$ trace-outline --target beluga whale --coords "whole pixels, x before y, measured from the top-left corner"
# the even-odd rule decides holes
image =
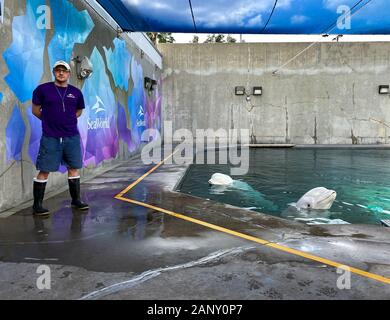
[[[230,192],[231,196],[236,197],[238,196],[241,199],[246,203],[252,205],[248,208],[255,209],[261,209],[266,208],[273,211],[278,210],[278,206],[271,201],[266,199],[264,194],[256,190],[247,183],[246,182],[232,179],[231,177],[225,174],[219,173],[214,173],[211,177],[208,182],[211,186],[210,193],[217,195],[222,195],[226,192]]]
[[[330,209],[332,205],[335,200],[337,195],[336,191],[332,190],[322,187],[318,187],[313,189],[312,189],[306,193],[300,198],[296,204],[296,209],[315,210],[326,210]]]
[[[230,176],[220,173],[214,173],[211,177],[209,181],[208,181],[210,185],[225,186],[230,186],[233,184],[233,180]]]
[[[286,209],[281,212],[281,217],[292,219],[298,222],[304,223],[308,225],[327,224],[349,224],[348,222],[340,219],[332,219],[332,212],[329,210],[336,198],[337,194],[335,191],[322,187],[318,187],[313,189],[312,189],[306,193],[299,199],[297,203],[290,203]]]

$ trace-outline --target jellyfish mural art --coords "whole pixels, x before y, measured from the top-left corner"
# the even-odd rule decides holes
[[[40,142],[42,134],[42,125],[41,121],[37,117],[32,114],[32,106],[30,105],[27,109],[26,111],[27,117],[30,127],[30,134],[28,152],[30,158],[33,164],[37,163],[36,162],[40,146]],[[61,165],[58,171],[62,173],[63,173],[67,172],[67,168],[63,165]]]
[[[146,93],[144,98],[146,102],[145,119],[145,125],[147,129],[155,129],[156,131],[153,137],[156,140],[158,133],[161,129],[161,101],[162,99],[160,94],[161,82],[160,78],[155,93],[154,91],[150,97]]]
[[[110,71],[116,87],[127,92],[129,88],[129,81],[131,76],[130,72],[131,68],[132,55],[127,49],[125,41],[117,38],[113,40],[114,48],[108,48],[104,47],[104,50],[107,62],[107,66]],[[118,114],[117,121],[118,135],[119,139],[125,143],[129,151],[135,151],[138,145],[133,140],[132,132],[128,125],[128,118],[124,106],[118,101]]]
[[[87,10],[79,11],[77,10],[71,1],[63,0],[51,0],[50,3],[54,26],[54,34],[48,46],[48,50],[50,65],[53,65],[55,61],[62,60],[69,62],[71,58],[72,51],[76,43],[84,43],[94,27],[94,24]]]
[[[18,161],[22,161],[22,152],[24,140],[25,139],[26,127],[22,117],[22,115],[18,107],[14,105],[14,108],[5,130],[6,136],[6,149],[7,161],[11,161],[13,160]]]
[[[42,128],[41,121],[32,114],[32,106],[27,107],[27,116],[31,130],[30,138],[29,143],[29,148],[28,152],[31,159],[34,164],[36,161],[39,150],[40,145],[40,141],[42,134]]]
[[[132,55],[131,55],[126,46],[126,41],[116,38],[113,40],[114,49],[104,47],[104,50],[107,62],[107,66],[111,73],[116,87],[128,92],[128,85],[130,77],[130,71]]]
[[[136,145],[132,142],[132,137],[131,130],[128,128],[127,123],[127,119],[126,112],[123,106],[119,103],[118,104],[118,124],[117,122],[118,127],[118,131],[119,139],[123,141],[126,144],[129,151],[132,151],[136,149]]]
[[[142,65],[138,63],[136,59],[132,56],[131,65],[131,76],[133,83],[133,88],[131,94],[128,99],[128,106],[130,118],[133,148],[137,148],[141,144],[141,140],[142,134],[145,129],[145,106],[144,87],[144,83],[143,70]]]
[[[90,58],[95,70],[90,78],[86,81],[82,90],[84,96],[86,108],[79,120],[79,130],[83,142],[84,156],[84,165],[92,164],[97,165],[104,160],[115,158],[118,152],[118,136],[116,128],[116,117],[115,112],[116,106],[114,93],[112,91],[103,58],[95,47]]]
[[[39,17],[37,8],[45,4],[45,0],[26,0],[26,15],[14,17],[12,24],[12,36],[13,40],[10,46],[4,51],[3,56],[4,60],[7,65],[9,72],[4,79],[9,87],[21,102],[25,102],[31,99],[33,91],[39,83],[43,74],[44,64],[43,59],[45,44],[46,29],[40,29],[36,27],[36,22]]]

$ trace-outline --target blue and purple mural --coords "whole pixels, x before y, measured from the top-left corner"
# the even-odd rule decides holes
[[[161,97],[159,92],[159,88],[161,88],[161,78],[158,82],[158,88],[150,97],[145,91],[143,85],[144,78],[142,65],[133,57],[131,61],[131,75],[133,83],[133,89],[131,94],[128,99],[128,108],[130,116],[130,129],[127,125],[127,119],[125,110],[122,105],[118,104],[118,130],[119,138],[126,143],[130,152],[134,151],[140,146],[142,134],[146,129],[155,129],[159,131],[161,130]],[[157,138],[157,132],[153,138]]]
[[[12,30],[13,40],[9,48],[3,53],[3,57],[7,65],[10,72],[4,79],[10,88],[21,102],[25,102],[31,99],[33,90],[38,86],[43,75],[44,64],[43,63],[43,57],[45,46],[46,29],[37,27],[37,22],[39,18],[38,7],[45,4],[46,0],[26,0],[26,15],[14,17],[12,25]]]
[[[128,92],[128,84],[130,77],[130,66],[132,57],[126,47],[126,42],[115,37],[114,42],[115,49],[113,50],[110,48],[108,49],[104,47],[107,63],[108,68],[113,76],[114,82],[116,86]]]
[[[114,93],[112,91],[109,79],[105,71],[105,63],[98,49],[94,48],[90,59],[94,67],[94,71],[89,79],[86,80],[82,91],[84,95],[86,108],[79,120],[79,130],[83,142],[84,154],[84,165],[92,164],[96,165],[100,163],[104,160],[116,157],[118,150],[118,137],[116,127],[116,105]]]
[[[120,140],[124,141],[124,142],[128,147],[128,151],[132,151],[136,150],[137,146],[133,143],[132,138],[132,133],[130,129],[128,128],[127,123],[127,119],[126,112],[123,106],[119,103],[118,104],[118,120],[117,124],[118,128],[118,136]]]
[[[31,105],[27,108],[26,112],[29,123],[31,129],[31,133],[30,135],[28,153],[31,160],[35,165],[36,161],[38,154],[40,145],[40,141],[42,133],[42,128],[41,121],[36,117],[32,114],[32,107]],[[67,171],[67,170],[65,166],[60,166],[59,171],[59,172],[63,173]]]
[[[82,90],[85,100],[86,108],[79,120],[79,129],[82,140],[84,165],[97,165],[104,160],[115,158],[118,153],[120,139],[124,141],[129,151],[136,151],[140,145],[142,132],[147,128],[160,129],[161,98],[156,91],[151,98],[145,94],[143,86],[144,77],[142,65],[136,61],[128,49],[124,40],[114,38],[112,48],[94,48],[90,58],[94,68],[92,76],[85,81]],[[4,77],[5,81],[20,102],[24,103],[31,100],[33,90],[40,84],[44,70],[44,55],[46,44],[50,65],[60,59],[69,62],[72,58],[74,46],[85,42],[95,26],[87,10],[78,11],[70,0],[26,0],[26,15],[13,17],[12,32],[12,44],[4,51],[3,56],[10,73]],[[26,127],[22,111],[15,105],[6,128],[6,148],[7,160],[21,161],[24,141],[26,137]],[[42,132],[41,121],[34,116],[31,105],[25,109],[27,121],[31,130],[28,139],[28,155],[35,164],[37,158]],[[54,30],[50,42],[46,43],[46,29],[37,26],[47,12],[46,2],[50,3]],[[115,87],[128,92],[127,106],[117,102],[105,67],[111,72]],[[133,81],[133,90],[129,92],[129,79]],[[3,103],[3,93],[0,91],[0,103]],[[61,165],[60,172],[65,172],[66,168]],[[104,51],[107,66],[101,52]]]
[[[132,56],[131,67],[131,75],[133,82],[133,89],[131,94],[128,99],[128,105],[131,125],[132,139],[135,146],[141,145],[141,138],[142,134],[145,129],[145,107],[144,82],[143,69],[141,64],[138,63],[136,59]]]
[[[58,60],[70,61],[73,48],[78,43],[84,43],[94,27],[94,24],[90,16],[86,10],[79,12],[72,3],[66,0],[51,0],[50,3],[53,19],[55,31],[54,35],[48,46],[49,61],[51,66]]]
[[[6,149],[7,161],[15,160],[20,162],[22,159],[22,152],[24,140],[25,139],[26,127],[22,117],[22,115],[18,107],[14,105],[14,108],[5,130],[6,134]]]
[[[156,98],[150,98],[146,96],[145,97],[146,105],[145,120],[145,124],[147,129],[155,129],[158,131],[162,130],[161,129],[161,95]],[[156,135],[153,137],[156,138]]]
[[[161,130],[161,106],[162,98],[160,93],[161,89],[162,81],[160,78],[157,83],[158,83],[157,89],[156,90],[153,94],[152,96],[147,96],[149,95],[145,94],[146,107],[145,118],[145,124],[147,129],[155,129],[160,132]],[[156,135],[152,138],[157,139]]]
[[[32,114],[32,106],[29,106],[26,111],[27,115],[27,116],[31,130],[28,153],[33,163],[35,163],[37,158],[38,153],[40,144],[40,140],[42,133],[42,128],[41,121]]]

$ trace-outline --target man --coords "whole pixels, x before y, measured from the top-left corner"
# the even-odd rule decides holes
[[[36,215],[45,215],[50,212],[42,206],[46,184],[48,180],[49,173],[58,171],[60,164],[64,164],[68,170],[68,179],[69,189],[72,200],[71,206],[81,210],[85,210],[89,209],[88,205],[80,201],[80,177],[78,171],[82,166],[81,140],[77,126],[77,118],[81,116],[82,111],[85,107],[82,92],[77,88],[67,83],[70,77],[71,67],[64,61],[57,61],[53,67],[53,73],[56,81],[39,85],[33,92],[33,100],[32,113],[42,121],[42,134],[36,167],[39,172],[37,176],[34,180],[33,189],[34,203],[32,212]]]

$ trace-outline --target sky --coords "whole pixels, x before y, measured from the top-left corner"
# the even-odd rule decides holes
[[[127,9],[129,14],[127,21],[123,27],[128,30],[143,31],[172,32],[182,32],[256,34],[260,33],[277,34],[321,34],[325,33],[340,34],[390,34],[390,16],[388,8],[389,0],[277,0],[221,0],[191,0],[192,5],[190,8],[188,0],[155,0],[151,1],[133,0],[122,0],[123,10]],[[347,12],[353,15],[347,19],[342,19]],[[98,0],[103,3],[109,0]]]

